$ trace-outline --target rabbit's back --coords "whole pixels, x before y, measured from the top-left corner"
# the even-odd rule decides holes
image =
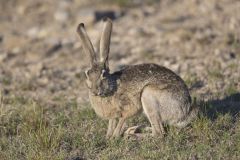
[[[172,71],[162,66],[161,66],[154,64],[140,64],[138,65],[128,66],[120,71],[121,73],[120,78],[119,76],[120,82],[120,87],[124,89],[121,89],[130,92],[135,92],[133,93],[141,92],[145,86],[152,85],[159,89],[166,89],[174,95],[177,96],[180,94],[190,100],[190,96],[188,90],[188,89],[183,80],[176,74]]]

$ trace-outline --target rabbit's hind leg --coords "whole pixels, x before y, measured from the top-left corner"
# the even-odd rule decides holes
[[[149,87],[146,87],[142,93],[141,99],[142,105],[144,112],[149,120],[151,124],[152,130],[153,137],[154,136],[162,136],[166,133],[165,132],[162,121],[159,111],[159,105],[158,101],[154,95],[154,89],[152,89]]]

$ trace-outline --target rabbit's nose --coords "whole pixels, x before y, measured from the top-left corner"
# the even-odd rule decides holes
[[[92,96],[98,96],[98,93],[96,92],[92,92],[94,91],[91,92]]]

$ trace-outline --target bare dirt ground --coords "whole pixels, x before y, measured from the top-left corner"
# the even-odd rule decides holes
[[[101,28],[101,22],[95,20],[94,12],[110,10],[114,12],[118,15],[114,21],[110,58],[110,63],[113,70],[116,70],[120,65],[152,62],[168,67],[179,74],[186,80],[194,95],[202,99],[207,99],[215,97],[224,98],[229,90],[240,91],[240,44],[239,40],[240,34],[240,10],[240,2],[235,0],[223,0],[219,1],[215,0],[210,1],[206,0],[202,1],[193,0],[189,1],[171,1],[163,3],[156,3],[152,5],[139,5],[133,8],[120,8],[113,5],[105,5],[97,4],[93,6],[90,2],[60,0],[62,1],[10,0],[1,2],[0,25],[1,40],[0,43],[0,80],[1,88],[6,95],[10,93],[24,95],[48,101],[57,96],[62,96],[68,99],[77,98],[79,103],[83,103],[88,101],[87,92],[81,78],[80,74],[88,65],[88,58],[82,51],[81,45],[76,33],[76,27],[79,22],[86,22],[87,29],[96,46]]]
[[[190,89],[192,96],[198,100],[213,103],[217,108],[222,106],[224,111],[233,111],[225,106],[230,106],[239,112],[240,103],[240,1],[236,0],[174,0],[149,3],[141,3],[131,6],[121,6],[103,0],[104,4],[82,0],[8,0],[0,2],[0,88],[3,96],[19,96],[31,99],[47,106],[57,106],[62,103],[74,100],[80,106],[87,104],[88,100],[87,90],[83,81],[82,73],[88,66],[89,60],[82,50],[81,44],[76,33],[76,27],[80,22],[84,22],[90,37],[96,47],[101,30],[101,24],[100,17],[108,11],[115,16],[110,53],[110,64],[112,71],[117,70],[120,66],[143,63],[154,63],[168,67],[180,75],[185,81]]]

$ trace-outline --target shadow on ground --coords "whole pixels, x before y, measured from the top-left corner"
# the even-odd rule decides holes
[[[220,113],[221,114],[230,114],[233,118],[234,121],[238,116],[240,112],[240,93],[236,93],[231,95],[230,95],[222,99],[216,99],[207,101],[203,106],[204,106],[202,109],[203,113],[212,120],[214,121]]]

